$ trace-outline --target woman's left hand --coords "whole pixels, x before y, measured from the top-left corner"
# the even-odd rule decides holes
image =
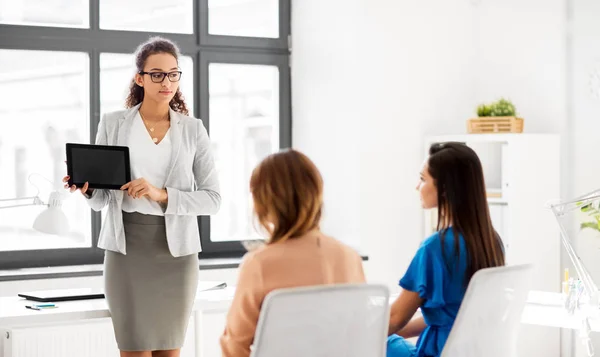
[[[161,189],[154,186],[148,182],[143,178],[138,178],[127,183],[120,188],[122,190],[127,190],[127,194],[131,197],[136,198],[140,198],[145,196],[154,201],[159,202],[166,202],[167,198],[167,192],[165,189]]]

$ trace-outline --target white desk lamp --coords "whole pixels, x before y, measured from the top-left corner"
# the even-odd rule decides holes
[[[0,202],[21,202],[26,201],[23,203],[19,203],[8,206],[0,206],[0,209],[28,206],[43,205],[48,207],[38,215],[34,221],[33,228],[38,231],[47,234],[62,235],[69,232],[69,225],[67,217],[61,208],[62,204],[61,192],[55,191],[51,192],[48,203],[44,203],[42,199],[39,196],[39,188],[30,181],[31,174],[28,179],[31,184],[35,186],[38,191],[36,195],[31,197],[4,199],[0,199]]]

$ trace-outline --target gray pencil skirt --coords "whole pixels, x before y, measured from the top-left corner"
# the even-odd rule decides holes
[[[149,351],[178,349],[183,345],[197,290],[199,269],[197,254],[174,258],[169,251],[167,243],[164,217],[134,213],[123,212],[123,219],[126,241],[127,255],[106,250],[104,260],[105,294],[112,320],[117,343],[120,351]]]

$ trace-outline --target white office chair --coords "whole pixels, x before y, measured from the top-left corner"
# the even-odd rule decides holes
[[[532,269],[532,265],[517,265],[513,266],[483,269],[478,271],[471,279],[452,329],[442,353],[440,357],[511,357],[517,355],[517,340],[521,317],[528,296],[530,279]]]
[[[274,291],[267,295],[262,306],[250,357],[341,357],[385,357],[386,339],[389,320],[389,292],[387,286],[370,284],[343,284],[281,289]]]

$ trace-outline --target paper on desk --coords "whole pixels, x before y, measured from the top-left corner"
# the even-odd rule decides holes
[[[205,291],[213,290],[222,289],[226,288],[227,286],[226,282],[218,281],[199,281],[197,290],[198,292]]]
[[[530,291],[528,296],[527,303],[528,304],[540,305],[547,306],[564,306],[564,302],[561,293],[556,293],[540,291]]]
[[[236,290],[232,287],[225,287],[227,288],[216,289],[212,289],[208,291],[200,292],[199,298],[203,301],[211,301],[222,302],[232,300]]]

